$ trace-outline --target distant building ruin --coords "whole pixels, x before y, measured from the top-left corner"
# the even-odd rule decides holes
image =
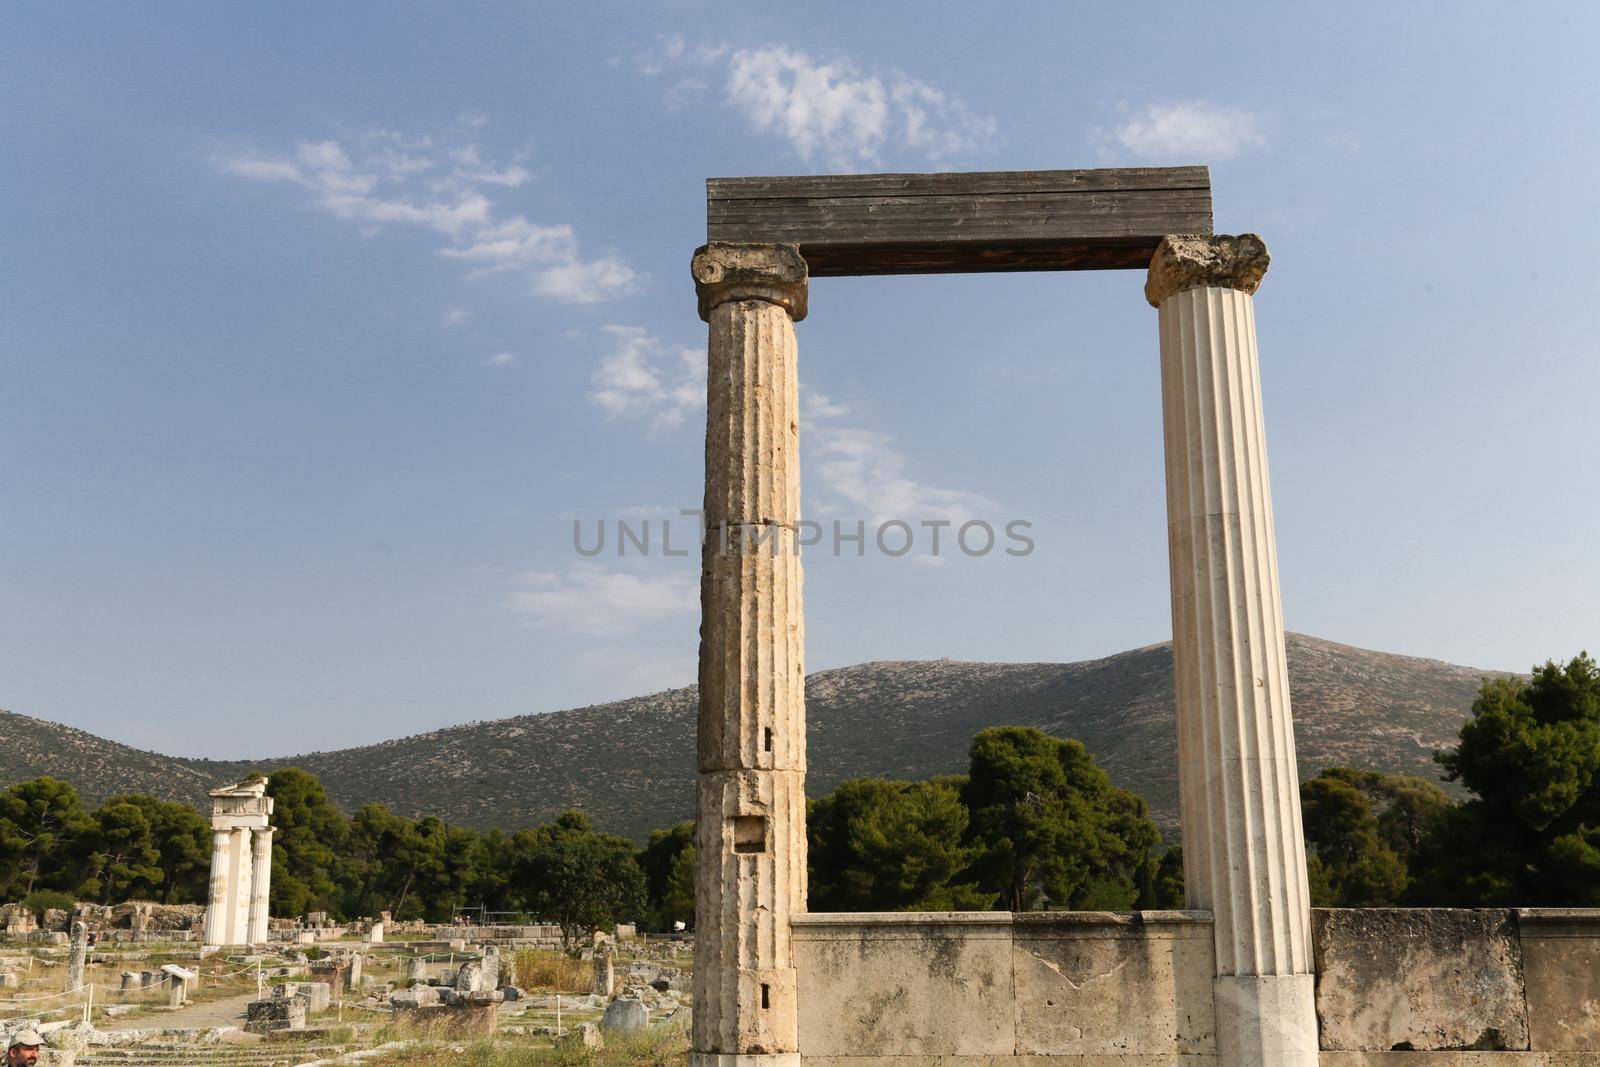
[[[267,778],[258,776],[237,784],[211,790],[213,843],[209,897],[204,930],[205,944],[219,947],[264,945],[267,940],[273,828],[269,821],[273,812],[274,800],[266,795]]]

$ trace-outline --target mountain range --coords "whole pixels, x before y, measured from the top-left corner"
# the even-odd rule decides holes
[[[599,827],[635,838],[692,815],[697,689],[687,687],[600,705],[459,725],[361,747],[239,761],[182,758],[147,752],[45,720],[0,711],[0,786],[46,773],[72,782],[90,803],[130,791],[205,804],[205,791],[254,771],[296,765],[318,775],[337,804],[348,810],[379,800],[403,815],[433,814],[470,826],[514,829],[548,820],[569,807],[584,810]],[[989,725],[1022,724],[1083,741],[1117,785],[1145,795],[1157,822],[1170,832],[1178,822],[1171,645],[1165,642],[1090,661],[1063,664],[885,660],[814,673],[807,678],[808,792],[819,796],[849,777],[919,778],[964,771],[970,738]],[[1332,764],[1439,778],[1432,752],[1451,746],[1483,678],[1497,672],[1372,651],[1292,633],[1287,635],[1288,667],[1301,775],[1307,777]]]

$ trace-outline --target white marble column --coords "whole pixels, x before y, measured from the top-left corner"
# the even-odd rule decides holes
[[[1159,311],[1182,827],[1188,905],[1214,915],[1217,973],[1215,988],[1219,1067],[1315,1067],[1317,1042],[1307,883],[1256,347],[1252,297],[1270,261],[1260,237],[1178,236],[1166,238],[1151,262],[1145,296]]]
[[[711,244],[696,252],[692,266],[702,317],[709,323],[707,420],[698,743],[696,914],[692,1067],[798,1064],[796,985],[789,919],[805,907],[805,768],[802,576],[794,529],[800,517],[796,347],[793,323],[806,315],[807,269],[795,246]]]
[[[273,828],[255,829],[252,840],[253,852],[251,871],[247,943],[253,946],[266,945],[268,938],[269,899],[272,856],[272,842]]]
[[[250,827],[236,826],[231,830],[228,902],[228,935],[224,945],[245,945],[248,931],[251,868]]]
[[[225,828],[215,828],[213,832],[213,844],[208,901],[204,932],[206,944],[220,946],[226,944],[229,909],[228,888],[231,863],[230,851],[231,831]]]

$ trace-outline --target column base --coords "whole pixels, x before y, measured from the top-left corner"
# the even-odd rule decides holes
[[[1216,976],[1213,981],[1218,1063],[1233,1067],[1317,1067],[1319,1037],[1314,996],[1314,975],[1300,974],[1272,976]]]
[[[709,1053],[692,1051],[689,1055],[689,1067],[801,1067],[801,1058],[799,1052],[752,1054],[731,1054]]]

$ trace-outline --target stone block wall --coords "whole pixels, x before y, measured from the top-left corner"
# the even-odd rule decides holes
[[[1216,1067],[1212,987],[1214,956],[1210,915],[1203,912],[1137,913],[918,913],[801,915],[794,920],[801,1057],[816,1067],[921,1067],[933,1063],[977,1067],[1000,1058],[1101,1067]],[[1313,911],[1321,1063],[1330,1067],[1600,1067],[1600,910],[1340,909]]]

